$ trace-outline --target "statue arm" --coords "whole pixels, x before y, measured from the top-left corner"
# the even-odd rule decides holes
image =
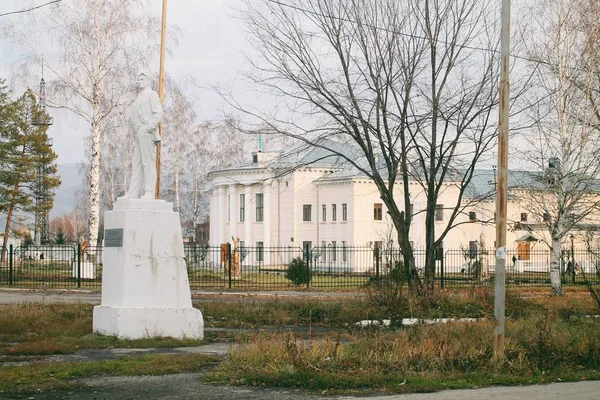
[[[157,93],[152,91],[150,98],[150,105],[151,113],[148,124],[148,128],[150,133],[154,132],[157,128],[160,122],[162,121],[164,114],[159,97]]]

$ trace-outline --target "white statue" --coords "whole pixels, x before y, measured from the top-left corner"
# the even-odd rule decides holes
[[[140,92],[131,107],[130,125],[134,135],[134,150],[132,162],[132,171],[129,189],[123,197],[117,199],[124,200],[132,198],[155,199],[156,169],[156,146],[161,140],[158,130],[158,126],[163,117],[163,111],[158,94],[151,89],[150,77],[144,72],[140,72],[138,79],[138,85]]]

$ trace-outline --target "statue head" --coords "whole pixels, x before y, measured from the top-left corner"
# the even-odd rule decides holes
[[[150,77],[148,73],[144,71],[141,71],[138,75],[138,87],[143,90],[144,89],[149,88],[151,85],[151,81]]]

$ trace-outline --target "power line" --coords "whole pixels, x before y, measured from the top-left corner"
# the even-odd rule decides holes
[[[266,0],[269,2],[307,14],[310,14],[314,16],[332,19],[353,24],[359,24],[358,21],[353,20],[339,16],[329,15],[290,4],[277,0]],[[396,31],[391,29],[378,26],[362,22],[359,23],[369,28],[411,38],[425,40],[432,40],[424,36],[423,36]],[[437,39],[432,41],[441,44],[467,49],[493,53],[500,55],[500,51],[498,50],[482,47],[463,45],[455,43],[452,43]],[[514,54],[510,54],[513,58],[554,67],[556,65],[543,60],[531,58]]]
[[[6,16],[8,15],[19,14],[28,12],[33,11],[38,9],[52,4],[61,2],[63,0],[54,0],[44,4],[30,8],[22,10],[9,12],[0,14],[0,17]]]

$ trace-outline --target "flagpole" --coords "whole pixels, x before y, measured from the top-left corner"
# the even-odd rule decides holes
[[[161,43],[160,56],[159,80],[158,85],[158,95],[162,105],[164,102],[164,64],[165,58],[166,36],[167,3],[167,0],[163,0],[162,15]],[[161,142],[158,142],[156,149],[156,171],[157,173],[155,189],[155,198],[160,199],[160,186],[161,164]],[[162,123],[159,126],[159,135],[162,136]]]

